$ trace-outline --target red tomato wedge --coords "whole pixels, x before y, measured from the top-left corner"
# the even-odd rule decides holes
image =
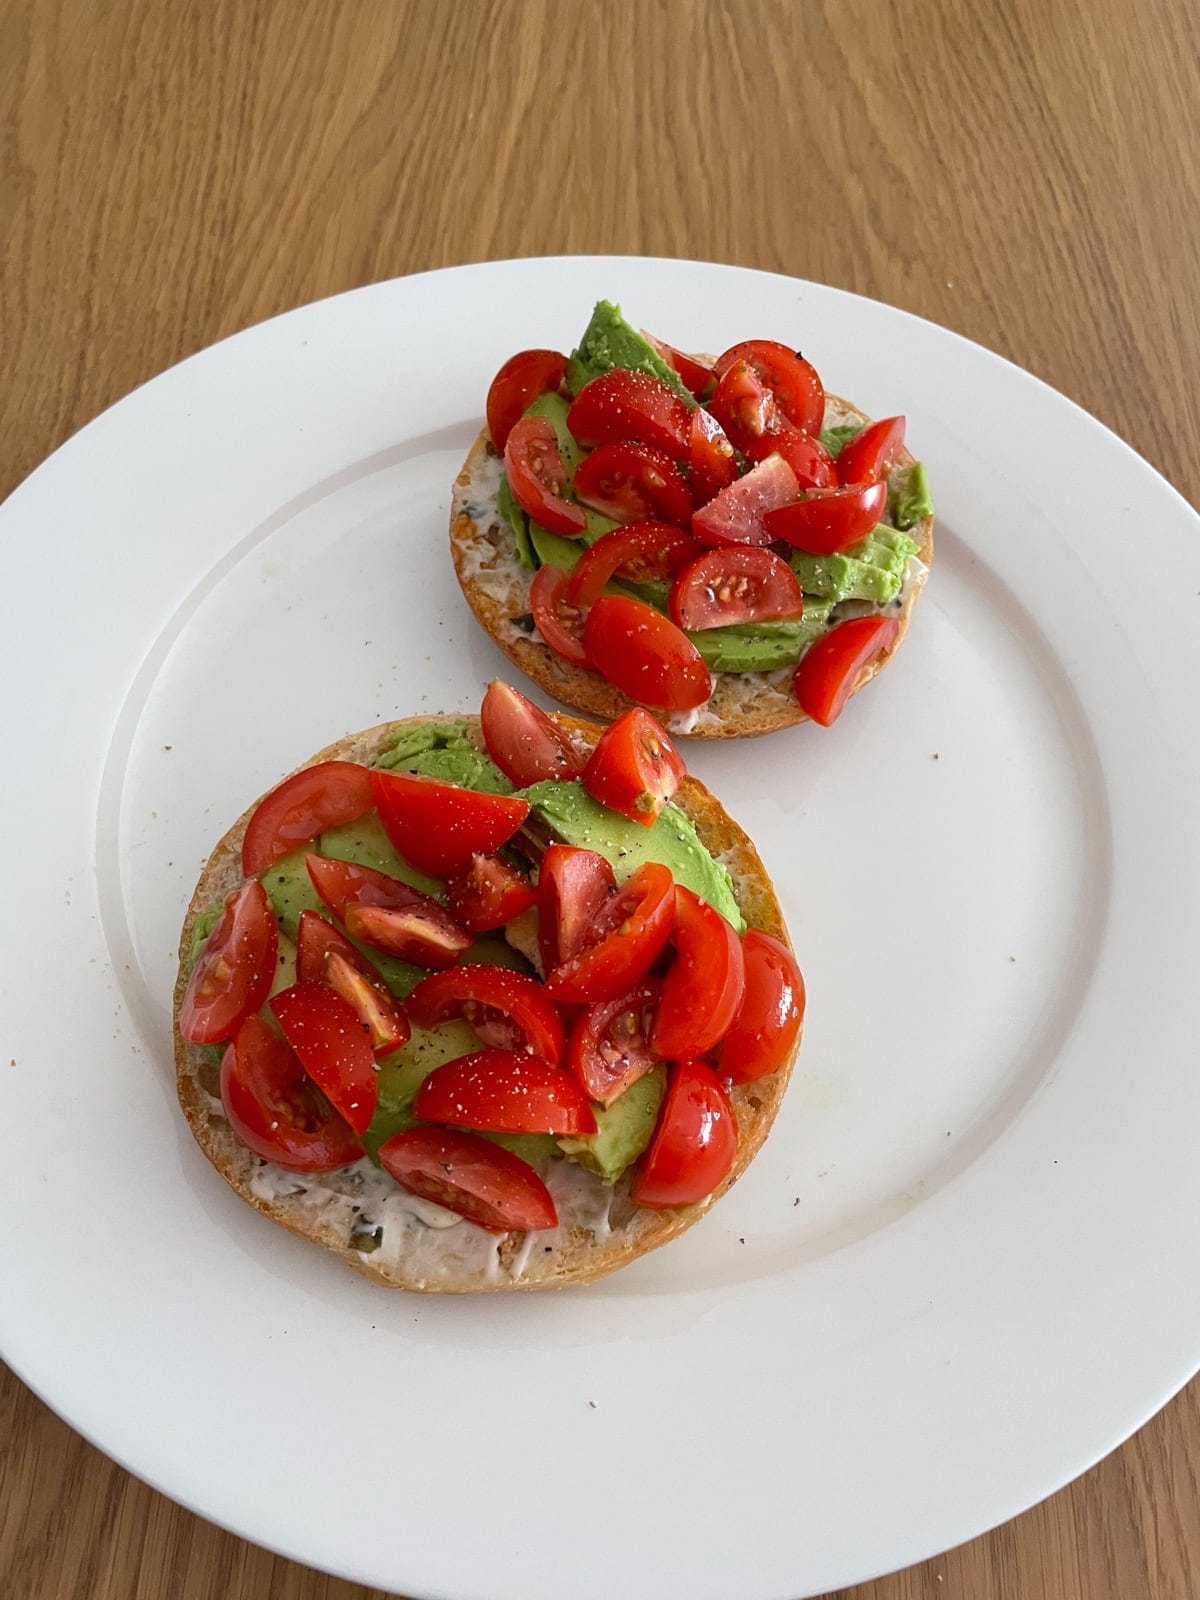
[[[703,543],[710,545],[736,544],[769,545],[773,537],[763,521],[767,514],[798,499],[800,490],[794,471],[779,455],[770,455],[743,476],[723,489],[707,504],[692,514],[692,530]]]
[[[759,461],[772,452],[780,455],[794,471],[799,486],[803,489],[836,487],[840,479],[837,467],[818,439],[790,426],[784,426],[753,442],[748,452],[752,460]]]
[[[837,469],[841,481],[847,484],[868,483],[882,477],[903,447],[905,435],[905,418],[900,416],[881,419],[870,424],[860,433],[844,445],[837,458]]]
[[[179,1027],[184,1038],[194,1043],[214,1043],[230,1038],[245,1018],[260,1007],[271,988],[278,954],[278,927],[263,885],[253,878],[226,898],[220,919],[212,929],[191,972],[181,1005]]]
[[[307,1076],[293,1048],[255,1013],[245,1019],[223,1056],[220,1077],[221,1098],[228,1120],[239,1141],[254,1153],[289,1170],[311,1172],[330,1171],[358,1160],[364,1150],[350,1127]]]
[[[448,880],[448,904],[452,915],[463,927],[475,933],[491,931],[505,926],[536,904],[537,894],[529,879],[501,857],[476,854],[468,866]]]
[[[408,1192],[436,1203],[493,1233],[550,1229],[557,1225],[557,1215],[550,1192],[532,1167],[510,1152],[478,1136],[456,1130],[416,1126],[385,1141],[377,1152],[383,1168]]]
[[[504,451],[505,471],[514,497],[530,517],[549,530],[567,536],[576,535],[586,530],[587,520],[582,508],[560,495],[567,477],[553,425],[543,417],[523,416],[511,427]]]
[[[659,520],[686,526],[693,506],[687,481],[668,456],[639,441],[604,444],[587,455],[575,471],[574,488],[578,500],[617,523]]]
[[[631,565],[636,569],[627,575],[633,580],[670,575],[700,550],[699,542],[680,527],[662,522],[649,521],[630,524],[608,532],[582,553],[568,577],[567,604],[584,612],[592,605],[615,574]]]
[[[517,797],[479,792],[423,776],[375,769],[372,773],[372,783],[381,821],[397,852],[418,869],[441,878],[466,866],[474,854],[494,854],[520,827],[529,812],[528,802]]]
[[[353,905],[348,908],[345,920],[347,929],[353,937],[399,959],[433,970],[450,966],[457,962],[473,942],[471,935],[435,902],[428,901],[423,904],[400,907],[385,907],[374,905]]]
[[[536,627],[544,643],[557,655],[575,665],[586,666],[589,661],[582,640],[582,613],[565,605],[568,585],[568,574],[556,565],[544,564],[539,568],[532,581],[530,589],[530,604]]]
[[[488,1049],[462,1056],[433,1070],[420,1085],[413,1104],[414,1114],[422,1120],[490,1132],[543,1133],[558,1135],[590,1134],[596,1131],[594,1112],[573,1075],[535,1055],[511,1050]]]
[[[242,846],[242,870],[246,877],[256,876],[287,854],[318,837],[324,831],[359,818],[373,807],[369,769],[351,762],[328,761],[304,769],[284,781],[259,802],[249,822]]]
[[[350,1127],[360,1135],[367,1129],[375,1110],[378,1095],[377,1076],[370,1036],[355,1010],[326,984],[299,983],[272,997],[268,1005],[304,1070]]]
[[[689,453],[690,485],[693,504],[697,508],[707,503],[723,488],[732,483],[738,475],[736,458],[732,444],[717,419],[701,406],[692,412],[689,431]]]
[[[504,363],[493,380],[487,396],[486,415],[489,434],[496,452],[503,454],[512,428],[532,402],[545,392],[558,390],[566,373],[566,358],[559,352],[546,349],[533,349],[520,352]]]
[[[558,1008],[547,996],[543,985],[527,975],[491,965],[471,964],[430,975],[419,983],[407,1000],[410,1014],[422,1027],[429,1028],[460,1013],[474,1026],[477,1020],[485,1020],[488,1012],[502,1013],[519,1030],[528,1049],[555,1066],[561,1062],[564,1050],[564,1032]]]
[[[601,595],[589,610],[584,622],[584,645],[593,667],[631,699],[665,710],[686,710],[704,703],[712,692],[711,674],[695,646],[670,619],[643,602],[629,597]]]
[[[327,983],[352,1007],[367,1030],[376,1057],[389,1053],[407,1042],[411,1032],[407,1020],[377,972],[348,939],[327,918],[309,908],[301,913],[298,924],[296,975],[301,984]]]
[[[887,484],[881,481],[870,484],[812,491],[804,499],[765,514],[764,520],[768,533],[813,554],[824,555],[834,554],[858,542],[878,524],[887,504]]]
[[[547,973],[579,952],[606,906],[616,895],[616,887],[610,863],[600,853],[568,845],[552,844],[543,853],[539,869],[538,890],[538,938],[543,972]]]
[[[654,1048],[662,1058],[678,1060],[707,1053],[723,1038],[733,1021],[743,997],[745,981],[742,945],[738,934],[723,916],[684,886],[676,886],[675,957],[665,974],[653,1039]]]
[[[778,342],[767,340],[750,340],[735,345],[721,355],[715,364],[718,377],[722,378],[735,366],[743,363],[749,366],[770,392],[779,411],[792,426],[811,434],[819,433],[823,422],[825,398],[823,386],[815,368],[798,353]]]
[[[670,593],[669,606],[672,618],[681,628],[695,632],[722,625],[798,619],[803,613],[803,596],[799,581],[789,565],[767,548],[755,546],[726,546],[706,551],[681,572]]]
[[[749,928],[742,942],[745,977],[744,997],[723,1043],[718,1070],[722,1078],[737,1083],[749,1083],[773,1072],[786,1062],[800,1034],[805,1010],[805,984],[792,952],[780,941],[758,929]]]
[[[698,1202],[712,1193],[729,1174],[736,1156],[738,1136],[736,1118],[730,1101],[714,1072],[702,1062],[686,1059],[672,1069],[654,1137],[640,1164],[630,1194],[635,1203],[654,1208],[674,1208]]]
[[[383,872],[354,863],[322,857],[311,853],[305,856],[306,867],[311,881],[318,895],[340,921],[345,922],[347,910],[353,905],[399,907],[425,903],[428,898],[410,885]]]
[[[572,1070],[590,1100],[609,1106],[659,1060],[650,1043],[660,985],[652,978],[634,987],[621,997],[586,1007],[578,1016],[567,1043],[567,1066]]]
[[[697,357],[681,351],[657,338],[646,330],[642,330],[643,336],[661,358],[676,371],[684,385],[693,395],[699,397],[715,383],[715,373],[712,367]]]
[[[646,862],[609,898],[587,931],[587,943],[572,956],[562,960],[546,977],[546,992],[556,1000],[572,1003],[591,1003],[620,997],[651,971],[670,938],[675,916],[674,884],[670,870],[658,862]]]
[[[652,826],[665,804],[676,792],[687,771],[683,760],[663,728],[640,706],[625,712],[610,726],[596,743],[582,777],[583,787],[597,802],[645,826]]]
[[[579,775],[585,762],[566,731],[521,693],[499,679],[489,685],[481,706],[481,727],[488,754],[515,786],[522,788],[544,779],[569,779]]]
[[[822,726],[829,726],[839,716],[865,668],[879,656],[891,650],[899,638],[900,624],[895,617],[867,616],[842,622],[817,639],[801,657],[794,679],[794,688],[798,702],[807,715]]]
[[[723,371],[708,406],[730,441],[748,455],[755,443],[779,425],[779,415],[772,394],[746,362],[729,364]]]
[[[586,448],[631,441],[643,443],[675,460],[686,460],[688,451],[689,406],[662,380],[649,374],[614,367],[587,383],[571,404],[566,424],[573,437]]]

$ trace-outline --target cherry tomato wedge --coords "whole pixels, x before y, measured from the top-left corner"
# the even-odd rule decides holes
[[[617,999],[588,1006],[578,1016],[567,1042],[567,1063],[589,1098],[607,1107],[656,1064],[659,1058],[649,1043],[660,989],[658,981],[650,978]]]
[[[588,658],[582,640],[582,613],[565,605],[568,586],[568,573],[549,563],[540,566],[530,586],[530,605],[535,624],[544,643],[558,656],[574,665],[587,666]]]
[[[304,769],[284,781],[259,802],[247,828],[242,847],[243,874],[247,877],[255,876],[298,847],[316,839],[323,831],[360,818],[374,806],[368,768],[346,761],[328,761]]]
[[[765,340],[750,340],[735,345],[721,355],[715,364],[716,373],[722,378],[734,365],[746,363],[770,391],[779,410],[790,424],[810,434],[818,433],[823,423],[825,398],[823,386],[815,368],[798,353],[775,341]]]
[[[559,352],[546,349],[533,349],[520,352],[504,363],[493,380],[486,400],[486,415],[489,434],[496,452],[503,454],[512,428],[532,402],[545,392],[559,390],[566,370],[566,358]]]
[[[722,625],[799,619],[803,612],[803,595],[798,579],[789,565],[770,550],[759,546],[725,546],[707,551],[682,570],[670,593],[669,607],[672,618],[683,630],[700,631]]]
[[[693,506],[687,481],[668,456],[638,441],[603,444],[586,456],[575,471],[574,492],[581,502],[617,523],[659,520],[686,526]]]
[[[327,984],[299,983],[274,996],[268,1004],[286,1038],[310,1078],[355,1132],[362,1135],[375,1112],[378,1094],[376,1069],[369,1034],[353,1008]]]
[[[663,522],[648,521],[630,524],[608,532],[582,553],[568,577],[567,605],[586,611],[617,572],[636,563],[636,573],[629,573],[630,578],[670,575],[700,550],[699,542],[680,527]]]
[[[665,975],[652,1043],[660,1056],[676,1060],[705,1054],[723,1038],[733,1021],[743,997],[745,980],[742,947],[738,934],[723,916],[684,886],[676,886],[675,956]]]
[[[722,490],[707,504],[692,514],[692,530],[703,543],[710,545],[736,544],[769,545],[773,537],[765,525],[764,518],[766,514],[798,499],[800,491],[794,470],[779,456],[773,454]]]
[[[364,1152],[353,1131],[306,1074],[293,1048],[256,1014],[251,1014],[242,1024],[223,1056],[220,1076],[221,1099],[231,1127],[240,1142],[256,1154],[290,1170],[313,1172],[330,1171],[358,1160]]]
[[[214,1043],[230,1038],[244,1019],[260,1007],[271,988],[278,954],[278,930],[275,917],[261,882],[253,878],[226,898],[220,919],[212,929],[191,972],[181,1005],[179,1027],[184,1038],[194,1043]]]
[[[839,476],[837,467],[818,439],[789,426],[773,429],[762,438],[752,442],[747,452],[752,460],[757,461],[772,453],[780,455],[795,472],[798,485],[803,489],[837,487]]]
[[[898,619],[879,616],[867,616],[842,622],[817,639],[801,657],[794,679],[794,688],[798,702],[809,717],[823,726],[829,726],[840,714],[866,667],[881,655],[890,651],[897,642],[900,627]]]
[[[306,867],[311,881],[318,895],[340,921],[345,922],[347,912],[351,906],[407,907],[426,903],[427,897],[405,882],[382,872],[354,863],[308,854],[305,858]]]
[[[670,619],[643,602],[632,598],[602,595],[591,607],[584,622],[584,645],[592,665],[629,698],[665,710],[687,710],[704,703],[712,692],[711,674],[695,646]]]
[[[495,679],[489,686],[481,706],[481,728],[486,747],[491,758],[516,787],[522,788],[544,779],[570,779],[579,775],[584,763],[567,732],[549,716],[513,687]]]
[[[533,1167],[508,1151],[478,1136],[457,1130],[415,1126],[382,1143],[378,1153],[382,1167],[408,1192],[435,1203],[492,1232],[529,1231],[553,1228],[558,1220],[552,1197]]]
[[[870,424],[860,433],[844,445],[837,458],[837,471],[842,482],[848,484],[872,482],[883,476],[903,447],[905,435],[905,418],[900,416],[881,419]]]
[[[558,1009],[546,994],[543,985],[527,975],[492,965],[470,964],[430,975],[419,983],[407,1000],[410,1015],[423,1027],[429,1028],[453,1016],[461,1014],[474,1026],[477,1019],[489,1011],[503,1013],[520,1032],[528,1049],[556,1067],[561,1062],[564,1050],[564,1032]]]
[[[573,401],[567,416],[567,428],[575,439],[586,448],[631,441],[641,442],[677,460],[686,460],[688,451],[689,407],[664,381],[650,374],[615,367],[588,382]]]
[[[389,1053],[406,1043],[410,1036],[410,1029],[406,1018],[377,972],[348,939],[326,918],[316,911],[308,909],[301,913],[298,924],[296,974],[300,984],[327,983],[352,1007],[367,1030],[376,1057]]]
[[[543,1133],[558,1135],[590,1134],[596,1131],[594,1112],[574,1076],[536,1055],[511,1050],[489,1049],[465,1055],[434,1069],[423,1081],[413,1103],[414,1114],[422,1120],[490,1132]]]
[[[689,431],[689,454],[690,484],[693,506],[699,507],[707,503],[723,488],[734,481],[739,473],[733,446],[717,419],[699,405],[692,413]]]
[[[715,381],[714,369],[699,358],[682,351],[660,340],[646,330],[642,330],[643,335],[662,359],[675,370],[684,385],[693,395],[698,397],[711,388]]]
[[[552,843],[544,852],[539,868],[538,891],[538,938],[543,972],[547,973],[579,952],[609,901],[616,896],[616,887],[610,863],[596,851]]]
[[[499,856],[476,854],[468,866],[448,880],[448,905],[453,916],[463,927],[475,933],[491,931],[505,926],[536,904],[537,894],[528,878]]]
[[[758,929],[749,928],[742,942],[745,977],[744,997],[723,1043],[718,1070],[722,1078],[737,1083],[749,1083],[773,1072],[786,1062],[800,1034],[805,1010],[805,984],[792,952],[780,941]]]
[[[396,908],[373,905],[352,905],[347,909],[345,921],[347,929],[353,937],[399,959],[433,970],[453,965],[473,943],[472,937],[435,901]]]
[[[886,507],[888,489],[885,481],[870,484],[812,491],[805,498],[765,514],[764,523],[773,538],[783,539],[810,553],[821,555],[834,554],[858,542],[877,525]]]
[[[582,777],[583,787],[600,804],[646,826],[652,826],[665,804],[676,792],[687,771],[683,760],[665,731],[649,713],[639,706],[626,712],[607,728],[595,746]]]
[[[546,977],[546,992],[556,1000],[573,1003],[591,1003],[620,997],[651,971],[670,938],[676,911],[673,879],[668,868],[658,862],[646,862],[609,898],[587,931],[587,943],[572,956],[562,960]]]
[[[505,471],[514,497],[530,517],[549,530],[567,536],[576,535],[586,530],[587,520],[582,508],[560,495],[567,477],[553,425],[543,417],[521,416],[510,429],[504,451]]]
[[[416,868],[441,878],[466,866],[474,854],[494,854],[524,822],[529,810],[528,802],[517,797],[479,792],[423,776],[375,769],[371,777],[380,817],[389,838],[400,854]]]
[[[727,1178],[736,1155],[738,1137],[736,1119],[731,1103],[712,1069],[700,1061],[684,1060],[671,1070],[654,1138],[640,1164],[630,1194],[636,1204],[654,1208],[672,1208],[692,1204],[710,1195]]]
[[[722,372],[708,407],[731,442],[748,455],[755,443],[779,425],[779,415],[772,393],[746,362],[736,362],[727,366]]]

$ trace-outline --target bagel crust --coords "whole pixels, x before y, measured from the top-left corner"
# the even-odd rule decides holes
[[[408,1194],[366,1159],[332,1174],[294,1174],[262,1160],[238,1141],[225,1115],[207,1050],[184,1040],[177,1025],[187,978],[186,956],[197,918],[242,883],[241,845],[255,802],[220,840],[202,872],[181,930],[179,971],[174,998],[176,1075],[179,1100],[194,1136],[210,1162],[244,1200],[287,1229],[330,1250],[356,1270],[385,1286],[444,1293],[555,1288],[597,1280],[685,1232],[740,1177],[765,1139],[781,1103],[796,1055],[771,1076],[730,1091],[740,1133],[734,1167],[719,1188],[702,1202],[674,1211],[649,1210],[632,1204],[629,1173],[609,1188],[595,1175],[567,1160],[553,1160],[542,1174],[556,1200],[560,1225],[553,1230],[497,1236]],[[675,798],[711,854],[729,869],[737,902],[748,923],[788,942],[780,906],[755,846],[703,785],[689,775]],[[371,765],[398,731],[430,722],[460,720],[446,716],[390,722],[345,738],[316,754],[304,767],[334,758]],[[561,714],[556,719],[584,749],[593,745],[603,730]],[[351,1240],[382,1227],[378,1248],[360,1251]],[[478,718],[466,718],[471,736],[482,749]]]
[[[595,670],[567,662],[544,644],[532,625],[529,592],[533,574],[519,565],[511,532],[497,510],[496,497],[501,464],[485,428],[477,437],[455,482],[451,512],[449,544],[461,589],[476,618],[496,644],[539,687],[565,705],[609,723],[635,704]],[[713,673],[713,694],[697,712],[667,714],[650,707],[674,736],[720,739],[764,734],[809,720],[792,693],[793,665],[767,673]],[[927,517],[906,531],[919,547],[894,615],[901,625],[894,645],[865,668],[853,690],[856,694],[894,655],[904,637],[933,556],[933,516]],[[854,422],[864,427],[871,419],[848,402],[828,395],[825,425]],[[901,470],[916,464],[908,451],[902,451],[892,470]]]

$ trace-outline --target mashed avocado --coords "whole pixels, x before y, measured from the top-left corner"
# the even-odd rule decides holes
[[[425,776],[488,793],[511,794],[514,787],[487,755],[476,748],[469,738],[465,720],[460,719],[447,723],[429,723],[400,731],[377,758],[376,767]]]
[[[614,367],[647,373],[664,381],[693,409],[697,403],[675,371],[623,317],[619,307],[603,299],[597,303],[578,347],[572,352],[567,369],[567,387],[576,395],[589,381]]]

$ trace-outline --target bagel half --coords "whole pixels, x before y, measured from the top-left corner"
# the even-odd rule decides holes
[[[197,918],[242,883],[241,844],[256,801],[217,844],[201,875],[184,921],[180,944],[181,963],[174,998],[177,1095],[194,1136],[210,1162],[244,1200],[287,1229],[330,1250],[359,1272],[389,1287],[445,1293],[548,1288],[593,1282],[679,1235],[696,1222],[744,1171],[768,1134],[790,1077],[792,1060],[771,1076],[731,1090],[739,1131],[737,1155],[729,1176],[712,1195],[698,1203],[675,1211],[650,1210],[632,1204],[628,1172],[610,1189],[595,1175],[566,1160],[551,1161],[543,1175],[556,1199],[560,1226],[544,1232],[495,1236],[465,1220],[446,1225],[446,1214],[410,1197],[366,1159],[333,1174],[296,1174],[263,1161],[237,1140],[216,1094],[211,1056],[179,1034],[179,1013],[187,979],[186,955]],[[701,783],[687,776],[676,797],[708,850],[730,870],[737,902],[747,922],[786,942],[787,934],[775,891],[752,842]],[[303,765],[339,758],[371,765],[395,733],[414,725],[459,719],[422,717],[381,725],[338,741]],[[593,745],[602,730],[562,715],[557,718],[583,749]],[[383,1227],[380,1244],[368,1253],[350,1241],[367,1225]],[[467,718],[470,735],[482,750],[478,718]]]
[[[529,592],[533,574],[519,564],[512,535],[495,504],[501,465],[485,428],[476,439],[455,483],[451,507],[450,542],[456,573],[467,602],[489,636],[526,675],[561,703],[609,722],[635,704],[595,670],[567,662],[544,644],[532,626]],[[808,720],[792,692],[793,665],[767,673],[714,673],[712,698],[698,712],[666,714],[651,707],[672,734],[705,738],[728,738],[764,734]],[[916,565],[900,596],[898,636],[893,647],[865,668],[855,687],[855,693],[885,665],[901,644],[933,556],[933,516],[928,516],[906,531],[918,546]],[[826,400],[825,426],[852,423],[864,426],[872,419],[849,403],[831,394]],[[914,466],[914,457],[902,450],[892,471]]]

